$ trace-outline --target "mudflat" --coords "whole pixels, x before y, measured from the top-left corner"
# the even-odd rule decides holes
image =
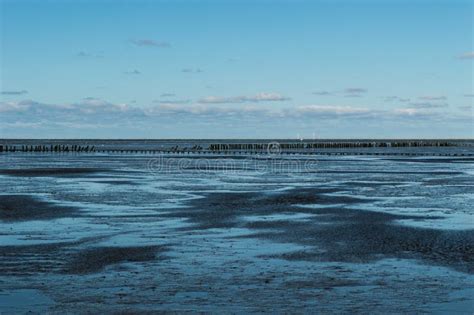
[[[472,312],[474,276],[474,231],[472,227],[473,166],[465,161],[414,163],[409,159],[315,158],[312,169],[301,169],[299,164],[291,164],[294,169],[273,169],[275,159],[225,156],[225,161],[235,163],[233,168],[225,168],[217,157],[204,161],[194,157],[190,159],[167,157],[167,168],[149,168],[151,157],[131,156],[119,159],[105,155],[63,157],[62,164],[68,167],[56,167],[52,156],[27,162],[21,155],[16,169],[8,168],[13,157],[0,166],[1,189],[0,204],[0,291],[7,297],[30,301],[14,304],[0,301],[3,310],[15,313],[39,309],[53,313],[81,310],[85,312],[136,312],[212,310],[216,307],[226,312],[286,312],[363,313],[368,311],[377,313],[430,312],[439,310],[464,313]]]

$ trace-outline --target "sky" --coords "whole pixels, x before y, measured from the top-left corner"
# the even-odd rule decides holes
[[[453,0],[307,1],[233,1],[229,0],[125,1],[45,1],[0,0],[0,138],[305,138],[473,138],[473,78],[474,64],[473,31],[474,2]]]

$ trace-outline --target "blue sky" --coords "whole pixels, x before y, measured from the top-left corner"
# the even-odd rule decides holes
[[[473,138],[473,5],[471,1],[173,1],[14,1],[0,0],[1,34],[0,61],[0,137],[95,138],[394,138]]]

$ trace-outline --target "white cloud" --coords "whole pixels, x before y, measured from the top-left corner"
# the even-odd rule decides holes
[[[449,106],[450,105],[444,102],[440,103],[438,102],[431,102],[428,101],[424,102],[413,102],[409,104],[417,108],[444,108]]]
[[[447,100],[447,97],[445,96],[421,96],[417,98],[421,100],[434,101]]]
[[[0,102],[0,112],[23,112],[27,111],[30,107],[31,105],[30,101],[21,101],[19,102],[14,101],[10,102]]]
[[[191,101],[188,99],[167,99],[165,100],[154,100],[153,103],[164,104],[189,104]]]
[[[404,103],[405,102],[409,102],[410,100],[409,98],[405,98],[398,96],[388,96],[384,98],[385,103],[386,102],[390,102],[395,101]]]
[[[209,96],[201,99],[197,102],[204,104],[215,104],[234,103],[257,102],[263,102],[286,101],[291,99],[281,95],[277,93],[259,93],[253,96],[245,96],[227,97]]]
[[[308,105],[304,106],[300,106],[296,108],[296,112],[303,114],[320,114],[341,115],[350,115],[365,114],[373,112],[370,109],[361,107],[343,106],[318,105],[317,105]]]
[[[24,90],[8,90],[6,91],[1,91],[0,95],[23,95],[28,93],[28,91]]]
[[[149,108],[147,111],[148,115],[152,114],[173,113],[184,114],[207,115],[214,115],[218,116],[223,115],[237,115],[253,113],[260,113],[265,114],[268,110],[257,107],[249,106],[240,107],[236,108],[227,107],[211,106],[207,104],[193,104],[189,105],[177,104],[169,104],[162,104],[156,107]]]
[[[126,104],[113,104],[97,98],[88,97],[76,103],[49,104],[36,102],[31,100],[26,100],[15,102],[0,102],[0,112],[13,112],[11,113],[28,112],[31,114],[55,114],[67,112],[79,114],[81,113],[86,114],[94,114],[116,112],[126,112],[132,109]]]
[[[302,118],[309,118],[314,117],[324,119],[372,119],[382,113],[380,111],[371,109],[366,107],[357,107],[346,105],[305,105],[303,106],[298,106],[287,114],[292,115]]]
[[[419,117],[417,118],[424,117],[432,117],[437,115],[438,114],[432,111],[432,110],[421,108],[398,108],[400,109],[396,109],[392,112],[396,115],[394,116],[405,117]]]
[[[206,121],[225,125],[226,119],[251,120],[258,120],[262,122],[272,122],[276,123],[294,121],[300,122],[306,120],[310,122],[316,119],[324,119],[352,120],[359,122],[370,120],[378,121],[393,120],[401,122],[405,119],[415,119],[432,120],[466,119],[465,114],[441,113],[438,109],[430,107],[420,107],[398,108],[394,110],[375,109],[362,106],[338,105],[323,104],[277,107],[266,104],[239,104],[250,99],[265,100],[277,100],[283,97],[270,93],[260,93],[255,96],[247,97],[233,105],[223,105],[214,101],[207,103],[193,103],[186,100],[157,101],[156,103],[145,106],[131,106],[125,103],[114,103],[94,97],[88,97],[73,103],[46,104],[30,100],[7,102],[0,102],[0,123],[21,123],[26,124],[30,123],[41,122],[46,126],[60,123],[73,126],[94,125],[135,125],[145,127],[158,122],[169,123],[188,121]]]

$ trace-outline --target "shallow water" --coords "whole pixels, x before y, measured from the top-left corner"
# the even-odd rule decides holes
[[[474,311],[472,292],[474,288],[474,212],[472,208],[474,192],[474,160],[452,157],[447,159],[371,157],[363,156],[326,157],[314,156],[204,156],[16,153],[0,155],[0,271],[0,294],[5,312],[44,311],[59,313],[67,311],[98,312],[168,310],[181,311],[193,310],[239,312],[306,312],[349,313],[454,312],[470,314]],[[15,303],[22,295],[31,295],[32,303]]]

